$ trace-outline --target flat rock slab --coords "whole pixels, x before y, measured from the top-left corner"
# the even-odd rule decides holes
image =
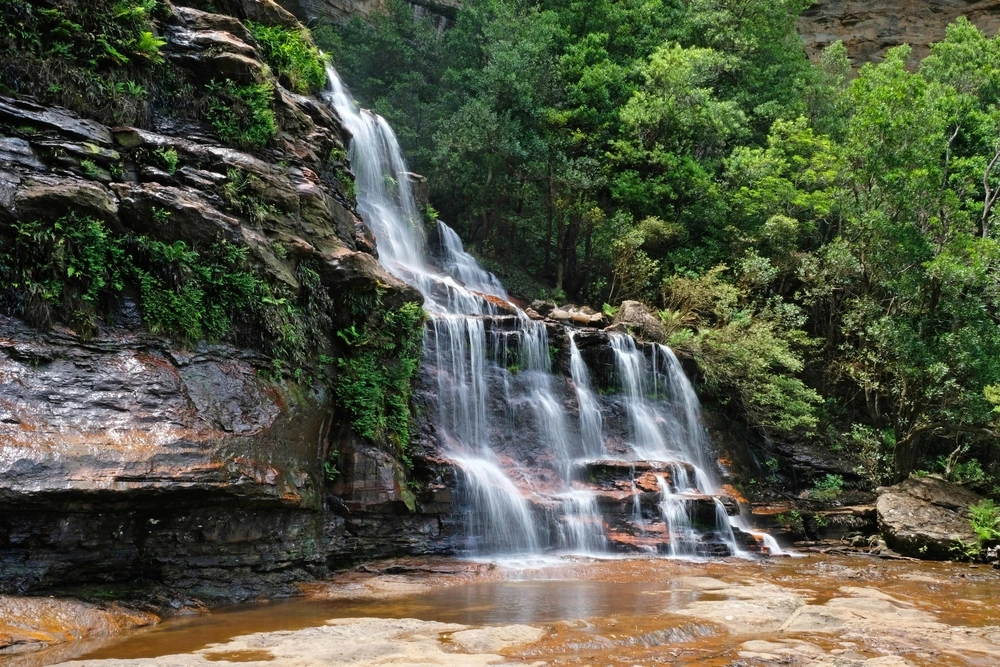
[[[129,630],[158,623],[160,619],[155,615],[114,605],[103,607],[66,599],[0,596],[0,656],[31,651],[74,640],[117,635]]]
[[[410,665],[456,667],[473,667],[511,664],[498,652],[533,643],[542,638],[544,630],[530,626],[518,625],[475,628],[463,625],[406,619],[359,618],[334,620],[323,626],[288,632],[259,633],[235,638],[223,644],[217,644],[193,653],[146,659],[75,661],[66,665],[95,665],[175,667],[219,665],[221,661],[276,666],[293,665],[310,665],[366,667],[381,667],[385,665]]]

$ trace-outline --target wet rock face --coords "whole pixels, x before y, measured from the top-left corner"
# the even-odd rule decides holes
[[[303,21],[324,20],[336,23],[345,23],[355,17],[368,17],[386,8],[388,4],[385,0],[280,0],[281,4]],[[428,15],[442,19],[454,19],[461,6],[461,0],[407,0],[413,7],[416,15]]]
[[[413,473],[406,470],[396,450],[355,437],[346,416],[316,372],[279,372],[259,344],[262,334],[244,322],[228,344],[184,343],[145,330],[140,306],[129,289],[87,337],[51,321],[32,327],[8,284],[0,289],[0,368],[0,592],[25,592],[66,585],[128,581],[162,582],[214,602],[291,592],[291,583],[364,558],[440,552],[448,548],[450,500],[447,466],[422,450],[413,453]],[[420,300],[420,294],[380,268],[371,234],[357,214],[343,182],[348,165],[330,162],[330,155],[343,155],[350,138],[339,119],[320,99],[294,94],[276,82],[273,108],[281,133],[266,147],[250,153],[225,144],[195,115],[154,106],[144,127],[113,127],[29,99],[0,96],[0,233],[24,222],[56,220],[72,212],[99,220],[111,234],[201,249],[223,241],[246,251],[248,270],[293,298],[304,293],[298,268],[307,261],[330,298],[378,289],[385,309]],[[167,68],[196,87],[212,80],[246,81],[269,72],[243,20],[299,28],[294,16],[272,0],[216,0],[173,6],[159,26]],[[235,172],[252,181],[256,215],[233,203],[226,189]],[[317,335],[335,341],[338,312],[332,312]],[[169,169],[156,156],[167,151],[177,158]],[[341,466],[338,476],[323,463]]]
[[[264,382],[255,371],[263,362],[250,353],[225,346],[205,346],[193,351],[170,349],[162,340],[129,331],[108,332],[85,343],[61,331],[39,332],[10,317],[0,320],[0,502],[44,507],[67,502],[157,503],[157,496],[178,492],[268,504],[320,508],[317,444],[325,438],[328,426],[325,390]]]
[[[882,490],[877,502],[878,524],[887,545],[902,554],[918,558],[937,559],[950,559],[961,553],[964,544],[977,544],[977,537],[969,522],[968,507],[983,500],[977,494],[937,478],[909,478],[898,485]]]
[[[867,62],[880,61],[888,49],[901,44],[911,44],[914,48],[913,56],[916,60],[928,54],[930,45],[944,38],[947,25],[961,16],[965,16],[991,38],[1000,28],[1000,3],[996,0],[881,0],[873,2],[868,0],[819,0],[803,13],[798,26],[810,57],[817,58],[823,49],[839,40],[844,42],[854,66],[858,67]]]

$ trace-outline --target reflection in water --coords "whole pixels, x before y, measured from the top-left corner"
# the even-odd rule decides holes
[[[442,575],[434,588],[392,599],[370,600],[344,599],[330,600],[302,599],[232,608],[207,616],[172,619],[157,628],[140,631],[124,639],[110,640],[84,658],[140,658],[190,652],[242,635],[299,629],[323,625],[328,619],[358,617],[411,618],[476,626],[520,623],[547,627],[546,640],[525,654],[527,664],[544,658],[554,665],[579,663],[579,655],[592,656],[595,664],[666,664],[705,667],[731,665],[741,638],[713,623],[671,613],[698,603],[729,599],[730,591],[767,582],[797,592],[812,604],[823,604],[852,590],[875,589],[898,600],[908,608],[932,613],[941,624],[978,627],[1000,625],[1000,610],[994,598],[999,575],[985,568],[975,570],[966,565],[878,561],[874,558],[810,557],[766,563],[740,561],[692,563],[654,559],[572,563],[512,571],[503,568],[488,575],[509,578],[471,583],[461,575]],[[817,645],[836,649],[837,635],[802,633],[795,635]],[[349,579],[331,589],[343,596],[369,590]],[[428,572],[406,577],[387,578],[411,586],[428,581]],[[952,665],[939,654],[933,661],[911,660],[912,664],[924,667]],[[49,664],[74,657],[63,652],[59,659],[37,660],[30,664]],[[977,664],[971,656],[963,655],[955,665]]]

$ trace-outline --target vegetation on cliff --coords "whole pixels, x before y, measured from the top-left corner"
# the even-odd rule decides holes
[[[10,56],[0,68],[0,177],[6,192],[0,203],[0,314],[17,317],[43,330],[62,324],[86,341],[108,326],[145,329],[183,348],[221,341],[264,354],[253,356],[264,382],[294,380],[324,396],[323,383],[336,400],[338,416],[366,437],[404,457],[409,446],[410,394],[419,361],[423,317],[418,294],[381,271],[353,207],[353,181],[342,165],[348,138],[333,112],[309,97],[326,85],[325,59],[308,32],[277,4],[269,2],[170,3],[153,0],[99,0],[95,2],[13,0],[0,4],[0,45]]]
[[[451,28],[442,32],[397,1],[387,13],[319,33],[357,97],[390,119],[416,169],[430,176],[434,204],[488,263],[518,268],[522,294],[600,303],[639,298],[659,308],[673,345],[698,359],[707,385],[722,397],[733,397],[748,420],[771,438],[818,438],[861,459],[864,473],[874,484],[940,466],[954,478],[966,464],[986,482],[998,478],[996,406],[1000,382],[1000,250],[994,218],[1000,172],[1000,44],[961,19],[921,63],[911,63],[907,46],[852,75],[843,45],[833,44],[814,65],[806,59],[794,22],[808,0],[606,0],[583,3],[560,0],[468,0]]]

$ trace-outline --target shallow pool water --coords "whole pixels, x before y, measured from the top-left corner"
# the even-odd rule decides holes
[[[1000,665],[1000,613],[998,573],[983,566],[879,560],[873,557],[812,555],[801,559],[693,562],[652,559],[578,560],[472,568],[457,563],[409,564],[391,574],[347,574],[331,582],[306,587],[307,597],[220,609],[209,615],[171,618],[156,627],[78,647],[74,652],[34,656],[32,664],[52,664],[67,659],[151,658],[195,652],[242,635],[291,631],[322,626],[329,620],[354,618],[415,619],[472,626],[530,625],[545,628],[543,640],[505,652],[512,663],[621,665],[648,664],[697,665],[867,665],[865,661],[897,656],[903,666]],[[212,661],[237,663],[270,661],[265,651],[225,651],[223,645],[212,653]],[[823,655],[834,661],[813,663],[810,654]]]

